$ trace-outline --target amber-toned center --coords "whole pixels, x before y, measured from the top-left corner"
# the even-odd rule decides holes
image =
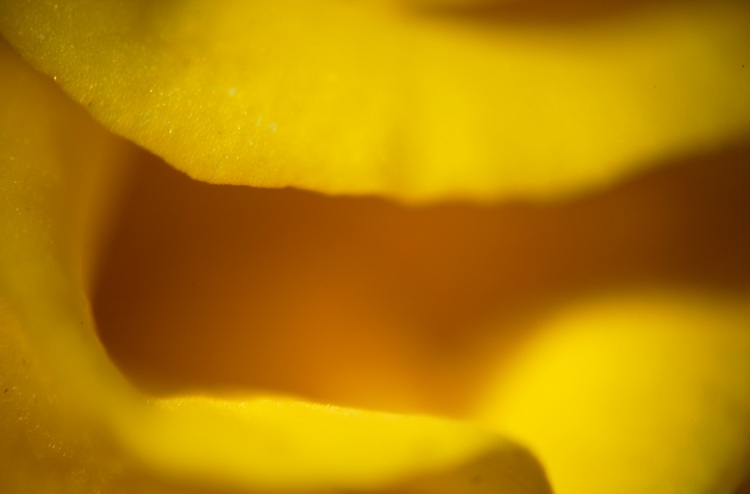
[[[409,207],[374,198],[334,198],[308,192],[211,185],[190,180],[147,154],[138,155],[133,185],[127,193],[92,296],[101,337],[116,363],[136,382],[156,393],[250,391],[289,393],[325,402],[402,411],[423,411],[459,414],[470,401],[486,365],[510,356],[534,318],[558,302],[591,291],[657,283],[714,285],[727,288],[750,285],[750,211],[748,151],[733,151],[664,169],[605,193],[549,205],[508,204],[491,207],[463,204]]]

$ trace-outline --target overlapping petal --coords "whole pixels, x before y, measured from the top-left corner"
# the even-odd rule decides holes
[[[608,183],[672,156],[715,148],[750,132],[749,60],[750,7],[743,1],[694,2],[618,2],[594,9],[597,15],[540,16],[545,10],[560,11],[559,2],[533,2],[519,13],[518,2],[497,2],[489,9],[472,4],[443,9],[417,2],[266,1],[262,2],[114,2],[7,1],[0,16],[0,30],[38,69],[57,77],[59,84],[106,126],[148,148],[191,176],[210,182],[297,187],[337,193],[377,193],[409,199],[464,197],[483,199],[524,196],[548,197]]]
[[[735,493],[747,488],[750,470],[750,295],[666,290],[661,289],[599,296],[570,305],[541,322],[535,337],[518,349],[514,362],[498,368],[478,413],[498,429],[530,445],[539,455],[547,469],[556,492],[561,494],[628,493]]]
[[[404,199],[550,197],[608,183],[674,156],[715,149],[746,138],[750,125],[748,62],[750,10],[744,1],[623,3],[555,19],[537,16],[545,2],[423,2],[286,2],[130,2],[7,2],[0,8],[0,31],[30,63],[49,75],[106,127],[149,149],[192,176],[211,182],[305,188],[334,193],[375,193]],[[475,426],[434,419],[322,406],[274,396],[244,399],[192,396],[149,401],[124,381],[97,340],[89,306],[99,249],[84,234],[86,223],[100,228],[129,168],[119,166],[144,154],[107,132],[4,48],[0,132],[0,374],[2,382],[0,487],[13,491],[111,492],[354,491],[462,492],[505,489],[511,492],[548,492],[543,473],[528,452]],[[726,233],[745,226],[736,195],[707,194],[725,204],[704,211],[686,206],[701,194],[688,195],[666,205],[640,192],[601,211],[601,218],[623,219],[622,212],[639,203],[645,223],[597,231],[592,217],[576,215],[576,204],[560,205],[560,216],[537,217],[534,247],[563,230],[589,249],[563,242],[559,260],[529,252],[506,291],[479,275],[483,288],[453,299],[469,308],[480,295],[498,314],[509,306],[498,298],[537,303],[551,293],[565,301],[588,289],[647,279],[667,286],[672,296],[650,292],[587,302],[556,314],[512,343],[486,332],[471,333],[480,364],[451,381],[485,393],[473,419],[530,445],[540,456],[558,492],[730,492],[741,487],[750,467],[750,383],[745,236]],[[575,279],[568,294],[542,290],[538,298],[511,298],[517,287],[536,288],[544,270]],[[706,231],[718,233],[704,256],[678,244]],[[476,372],[499,347],[499,370],[488,386]],[[618,238],[634,249],[612,256],[621,269],[605,267]],[[492,314],[454,326],[453,337]],[[558,267],[567,261],[590,267],[577,273]],[[396,304],[387,306],[396,318],[414,315]],[[503,225],[526,225],[523,215],[505,217]],[[685,283],[721,287],[684,293]],[[704,225],[693,232],[679,220],[683,218]],[[493,281],[509,275],[503,268],[492,271]],[[479,273],[486,258],[478,258],[471,269]],[[709,229],[724,210],[731,214]],[[748,157],[742,146],[733,161]],[[427,306],[432,298],[407,301]]]
[[[0,377],[2,384],[0,415],[0,486],[4,492],[248,492],[368,492],[394,489],[412,492],[454,492],[458,489],[507,489],[511,492],[549,492],[544,475],[531,456],[522,449],[474,426],[424,417],[411,417],[317,405],[270,396],[234,400],[199,397],[151,400],[130,388],[111,362],[97,339],[84,289],[83,228],[89,208],[104,201],[91,193],[117,166],[117,162],[132,157],[129,145],[106,132],[39,74],[29,68],[4,45],[1,57],[3,106],[0,115],[0,217],[3,241],[0,249]],[[481,476],[481,485],[471,482]]]

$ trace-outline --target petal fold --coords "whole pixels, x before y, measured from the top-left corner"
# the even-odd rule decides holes
[[[707,293],[667,290],[636,293],[612,294],[584,300],[548,317],[530,342],[519,349],[513,363],[506,366],[489,389],[480,413],[489,425],[529,445],[546,465],[555,492],[565,494],[682,492],[687,494],[738,493],[750,472],[750,294]]]
[[[268,1],[101,2],[86,0],[66,2],[25,0],[5,3],[0,11],[0,32],[40,70],[57,77],[58,83],[107,127],[149,149],[195,178],[211,182],[277,187],[291,186],[333,193],[381,194],[415,201],[451,197],[482,199],[558,196],[609,183],[673,157],[747,138],[750,131],[750,5],[740,0],[709,2],[618,2],[594,16],[543,16],[549,5],[541,1],[524,16],[498,6],[481,15],[456,15],[454,10],[420,9],[410,2]]]
[[[128,493],[271,492],[382,492],[390,490],[425,493],[438,477],[450,493],[468,484],[467,492],[491,489],[522,493],[549,493],[544,474],[532,456],[520,447],[475,426],[427,417],[392,415],[317,405],[272,396],[225,399],[197,396],[154,401],[131,388],[115,368],[99,342],[84,289],[86,259],[82,259],[84,222],[95,200],[98,176],[106,177],[119,161],[132,157],[132,146],[104,130],[50,82],[27,66],[3,43],[0,47],[0,96],[0,239],[0,365],[0,492]],[[471,483],[477,477],[487,483]]]

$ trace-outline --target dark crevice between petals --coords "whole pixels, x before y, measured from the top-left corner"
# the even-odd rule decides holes
[[[203,392],[213,394],[260,391],[296,395],[322,402],[403,412],[428,412],[460,416],[469,407],[485,368],[510,355],[527,334],[531,321],[565,300],[595,292],[641,286],[706,287],[728,291],[750,289],[750,183],[750,148],[742,146],[684,160],[600,194],[547,205],[518,203],[489,207],[455,203],[409,208],[376,198],[331,197],[295,190],[269,190],[207,184],[191,180],[144,152],[133,163],[134,178],[105,251],[92,297],[101,339],[120,368],[142,387],[156,394]]]
[[[592,0],[567,0],[563,1],[547,0],[471,0],[467,1],[451,0],[408,0],[401,3],[414,14],[442,18],[451,18],[456,22],[467,22],[479,24],[492,23],[496,25],[511,24],[548,24],[557,25],[594,22],[631,15],[646,10],[662,8],[679,2],[672,0],[647,1],[637,0],[612,0],[603,2]]]

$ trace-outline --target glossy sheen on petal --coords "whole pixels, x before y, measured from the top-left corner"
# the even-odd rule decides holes
[[[56,77],[59,84],[109,128],[150,149],[193,177],[211,182],[273,186],[292,186],[336,193],[380,193],[414,200],[451,196],[481,198],[558,195],[609,182],[670,157],[746,138],[750,129],[750,5],[743,1],[690,2],[614,2],[611,10],[599,6],[591,15],[544,16],[550,5],[531,1],[534,8],[518,11],[497,2],[488,11],[477,7],[427,8],[419,2],[347,2],[336,0],[125,2],[29,0],[4,3],[0,12],[0,31],[35,66]]]
[[[750,295],[655,293],[599,298],[576,305],[549,318],[529,344],[520,349],[516,361],[498,374],[481,414],[498,429],[529,444],[546,465],[555,492],[562,494],[629,493],[658,494],[672,491],[686,494],[735,493],[750,477]]]
[[[1,49],[0,164],[0,380],[0,492],[90,493],[297,492],[368,492],[398,489],[414,492],[446,491],[543,493],[549,490],[540,468],[525,450],[473,426],[425,417],[410,417],[315,405],[272,397],[222,400],[196,396],[151,402],[127,386],[97,340],[83,288],[80,236],[95,177],[131,157],[130,146],[102,129],[44,78],[20,61],[4,43]]]

